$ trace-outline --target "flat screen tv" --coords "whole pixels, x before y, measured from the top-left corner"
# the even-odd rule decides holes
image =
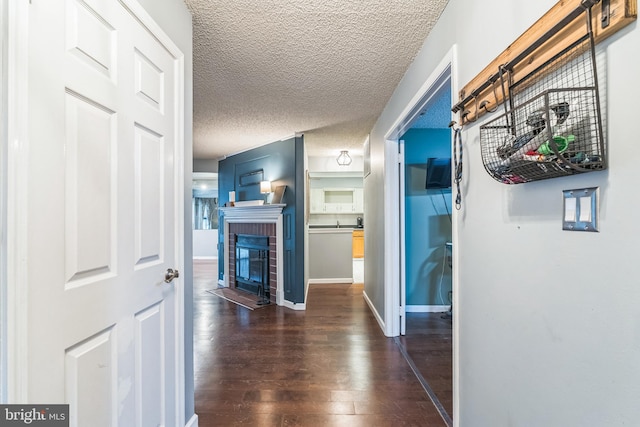
[[[445,189],[451,187],[451,158],[427,158],[426,189]]]

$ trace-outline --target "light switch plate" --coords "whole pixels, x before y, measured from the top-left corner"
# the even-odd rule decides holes
[[[574,231],[581,231],[598,232],[598,199],[599,187],[592,187],[583,189],[563,190],[563,230]]]

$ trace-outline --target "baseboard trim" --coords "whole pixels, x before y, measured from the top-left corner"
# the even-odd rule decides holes
[[[316,284],[352,284],[353,282],[353,278],[329,278],[325,279],[309,279],[308,283],[311,285]]]
[[[276,292],[276,305],[280,306],[284,305],[284,294],[283,290],[279,289],[277,289]]]
[[[216,260],[219,258],[216,256],[193,256],[192,259],[195,260]]]
[[[294,303],[290,301],[286,300],[284,300],[284,302],[283,306],[290,309],[299,311],[303,311],[306,310],[306,303]]]
[[[422,313],[431,313],[448,312],[451,305],[405,305],[405,312]]]
[[[197,414],[194,414],[184,427],[198,427],[198,418]]]
[[[366,292],[366,291],[363,290],[363,296],[365,300],[379,324],[383,332],[384,330],[385,332],[385,325],[384,321],[371,301],[368,296]]]

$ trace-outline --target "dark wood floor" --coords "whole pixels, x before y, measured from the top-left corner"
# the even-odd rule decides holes
[[[445,426],[444,422],[406,362],[394,340],[384,337],[362,296],[362,285],[313,285],[309,292],[306,312],[300,312],[274,306],[251,311],[206,292],[216,286],[215,269],[205,262],[196,262],[194,268],[195,317],[194,329],[196,408],[200,426],[394,426]]]

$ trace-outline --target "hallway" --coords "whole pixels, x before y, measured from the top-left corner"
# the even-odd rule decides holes
[[[386,426],[441,426],[445,424],[406,362],[394,341],[384,336],[362,296],[362,285],[312,285],[309,291],[306,313],[274,306],[251,311],[206,292],[217,287],[215,269],[212,262],[194,260],[194,281],[195,309],[194,331],[196,409],[200,426]]]

